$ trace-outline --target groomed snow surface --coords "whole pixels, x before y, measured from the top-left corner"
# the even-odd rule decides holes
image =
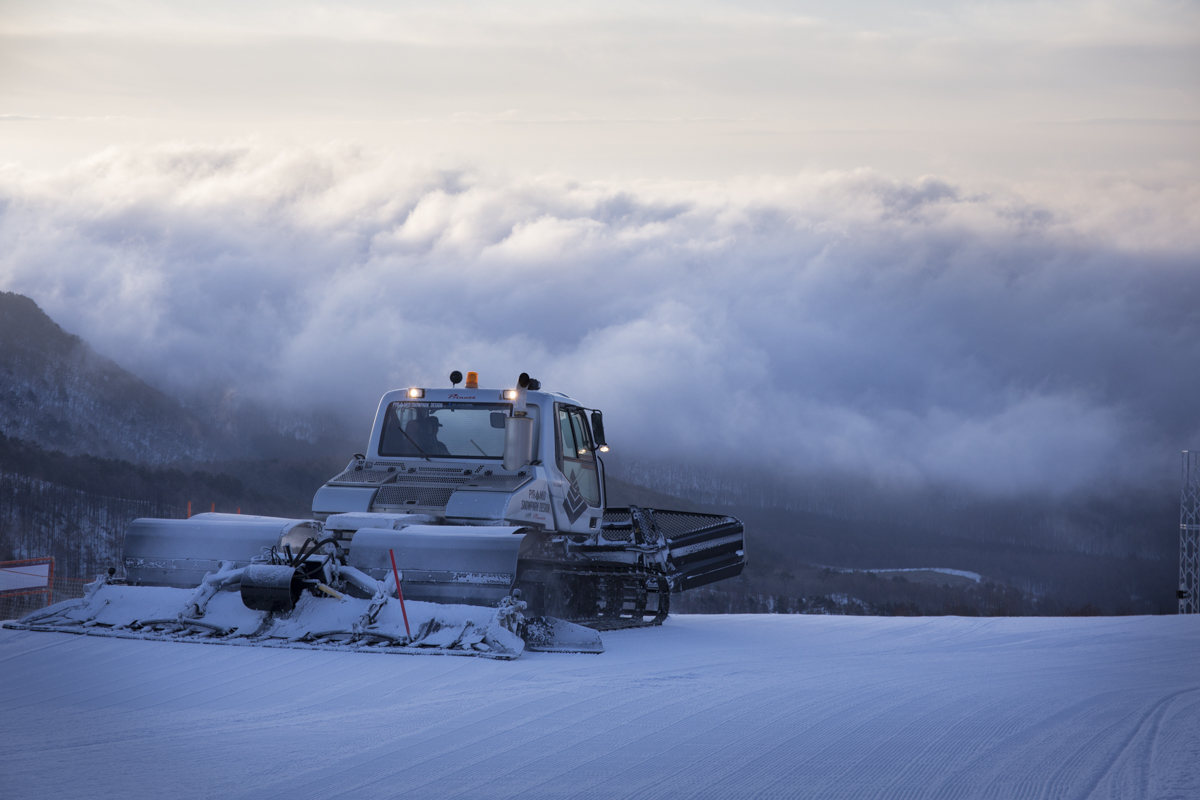
[[[350,654],[122,640],[0,629],[0,796],[9,798],[80,797],[358,798],[763,797],[927,798],[1200,798],[1200,617],[1048,618],[881,618],[754,615],[670,617],[662,628],[608,632],[604,655],[527,654],[511,663],[457,657]]]

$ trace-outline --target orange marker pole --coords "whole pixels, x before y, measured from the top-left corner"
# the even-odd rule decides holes
[[[213,502],[212,505],[211,511],[214,513],[215,513],[215,502]]]
[[[192,514],[191,512],[192,508],[192,502],[189,500],[187,503],[187,516],[190,520],[190,518]]]
[[[396,582],[397,593],[401,606],[406,629],[406,633],[411,641],[411,632],[407,616],[399,578],[394,555],[394,551],[390,549],[389,552]]]

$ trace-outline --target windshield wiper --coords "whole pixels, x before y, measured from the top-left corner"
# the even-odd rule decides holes
[[[398,425],[397,428],[401,434],[413,444],[425,460],[432,462],[432,460],[425,452],[415,441],[412,437],[408,435],[404,429]]]

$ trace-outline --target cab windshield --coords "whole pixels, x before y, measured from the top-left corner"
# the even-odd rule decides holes
[[[390,404],[386,414],[378,454],[385,457],[478,458],[499,459],[503,457],[505,420],[511,412],[510,404],[494,403],[400,401]]]

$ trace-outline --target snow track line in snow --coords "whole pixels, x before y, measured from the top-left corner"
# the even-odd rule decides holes
[[[1100,784],[1110,775],[1118,764],[1126,760],[1132,745],[1144,731],[1148,732],[1148,742],[1145,748],[1145,758],[1135,760],[1134,769],[1141,774],[1139,797],[1149,797],[1148,789],[1150,781],[1149,770],[1150,755],[1163,718],[1170,704],[1183,695],[1200,691],[1200,685],[1174,692],[1158,701],[1142,714],[1141,718],[1121,744],[1115,757],[1111,759],[1086,790],[1078,795],[1082,798],[1091,797]]]

